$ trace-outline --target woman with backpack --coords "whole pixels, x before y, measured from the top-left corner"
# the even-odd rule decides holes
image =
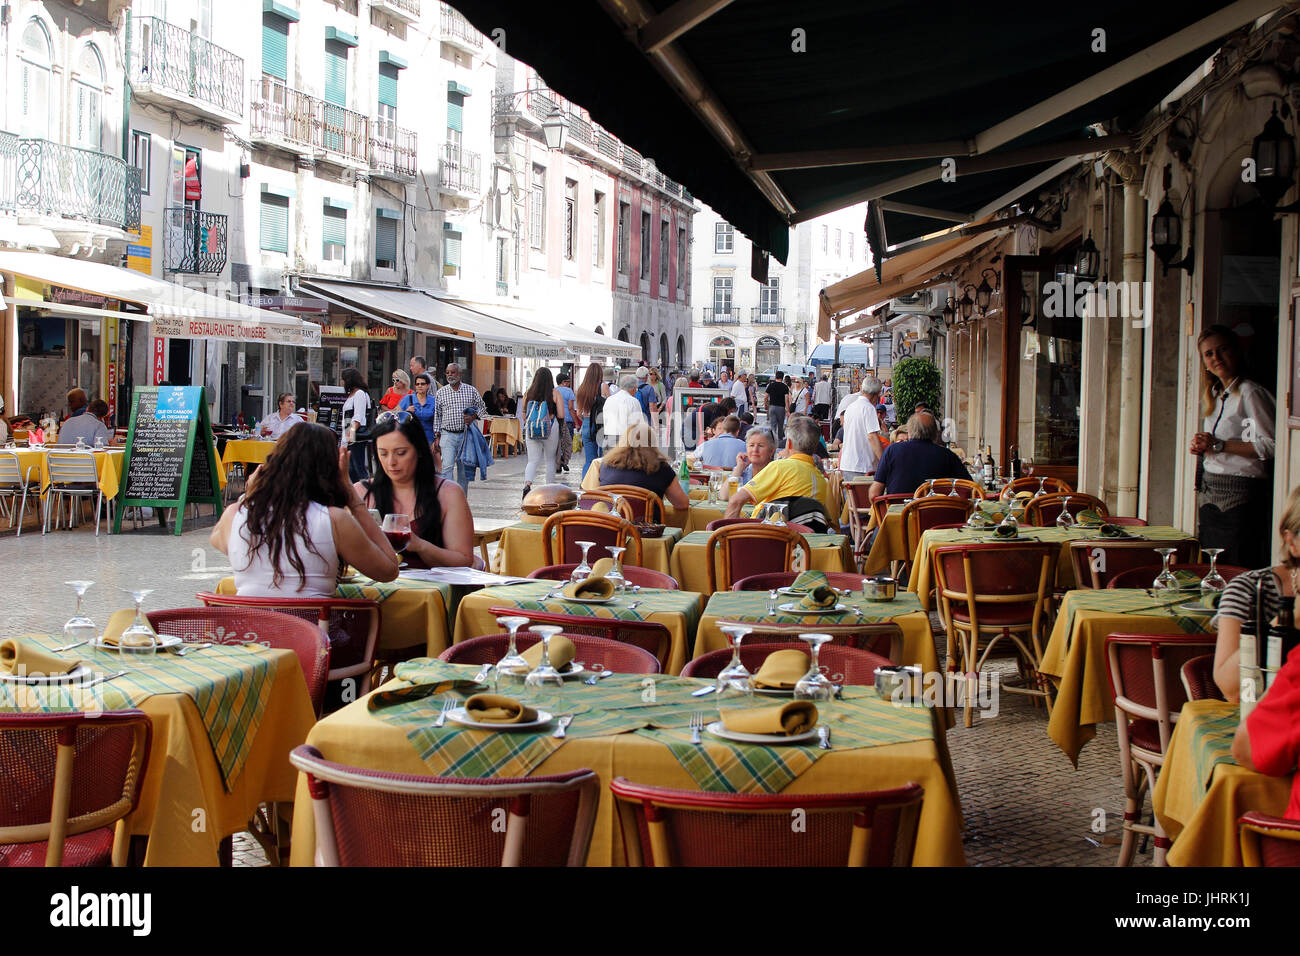
[[[528,459],[525,471],[525,483],[522,496],[527,497],[540,462],[545,464],[547,483],[555,481],[555,464],[558,429],[556,425],[561,402],[549,368],[541,367],[536,371],[532,384],[525,396],[525,414],[523,429]]]

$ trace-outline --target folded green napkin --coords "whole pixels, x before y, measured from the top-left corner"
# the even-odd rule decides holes
[[[1105,524],[1105,520],[1097,511],[1090,509],[1086,509],[1075,514],[1076,522],[1080,524],[1093,526]]]
[[[807,593],[819,587],[829,586],[829,579],[825,572],[817,570],[809,570],[801,573],[786,590]]]
[[[819,586],[811,591],[800,600],[797,607],[808,610],[832,608],[836,605],[839,595],[834,589],[828,586]]]
[[[994,530],[994,534],[1000,538],[1012,539],[1018,537],[1018,529],[1010,525],[1003,525],[999,524]]]
[[[1100,536],[1108,538],[1129,538],[1133,536],[1121,526],[1114,525],[1109,523],[1102,523],[1098,529]]]

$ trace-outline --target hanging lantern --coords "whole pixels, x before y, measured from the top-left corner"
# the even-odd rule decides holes
[[[1181,218],[1166,195],[1152,220],[1151,233],[1152,241],[1151,248],[1163,266],[1163,274],[1167,275],[1169,268],[1185,268],[1191,273],[1190,255],[1177,262],[1172,261],[1182,248]]]
[[[1293,184],[1296,156],[1295,142],[1279,118],[1276,103],[1271,115],[1260,134],[1253,140],[1252,159],[1255,165],[1256,187],[1265,203],[1271,207],[1275,205]]]
[[[970,296],[970,291],[975,289],[974,284],[968,284],[963,290],[963,296],[958,302],[961,318],[963,323],[968,322],[971,320],[976,301]]]
[[[1075,274],[1081,280],[1089,282],[1095,282],[1099,275],[1100,259],[1100,253],[1092,238],[1091,231],[1081,245],[1076,255],[1075,262]]]

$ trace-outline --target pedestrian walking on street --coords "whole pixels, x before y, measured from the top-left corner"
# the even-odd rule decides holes
[[[603,410],[606,397],[604,393],[604,371],[600,363],[594,361],[589,367],[577,392],[576,409],[581,419],[581,436],[584,452],[584,462],[582,474],[584,478],[589,470],[593,460],[600,456],[598,437],[599,424],[603,417]]]
[[[562,372],[558,375],[556,390],[560,398],[561,413],[558,417],[559,431],[557,441],[555,464],[557,473],[568,473],[575,427],[581,422],[576,420],[576,396],[570,385],[571,379],[567,373]]]
[[[469,481],[465,465],[461,460],[461,449],[466,437],[465,432],[467,427],[479,427],[476,421],[487,413],[482,397],[476,389],[461,382],[461,370],[455,362],[446,367],[447,384],[438,389],[435,399],[434,425],[439,437],[443,466],[442,476],[449,480],[456,480],[467,493]]]
[[[547,484],[556,480],[555,467],[557,438],[561,399],[549,369],[543,366],[535,374],[532,384],[525,396],[525,417],[523,429],[527,451],[527,461],[522,497],[527,497],[540,466],[544,466]]]

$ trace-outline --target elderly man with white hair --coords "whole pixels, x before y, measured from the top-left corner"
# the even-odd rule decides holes
[[[860,387],[861,400],[853,403],[846,408],[843,418],[843,440],[840,459],[840,469],[844,480],[850,480],[874,473],[884,448],[880,438],[880,428],[876,404],[883,388],[876,377],[868,375],[863,378]]]
[[[747,373],[743,370],[739,370],[731,387],[730,394],[736,402],[736,416],[742,415],[748,408],[748,382]]]
[[[645,422],[641,404],[635,396],[638,386],[638,377],[631,373],[624,373],[619,379],[618,388],[604,404],[602,425],[603,437],[597,441],[609,450],[616,447],[632,425]]]

